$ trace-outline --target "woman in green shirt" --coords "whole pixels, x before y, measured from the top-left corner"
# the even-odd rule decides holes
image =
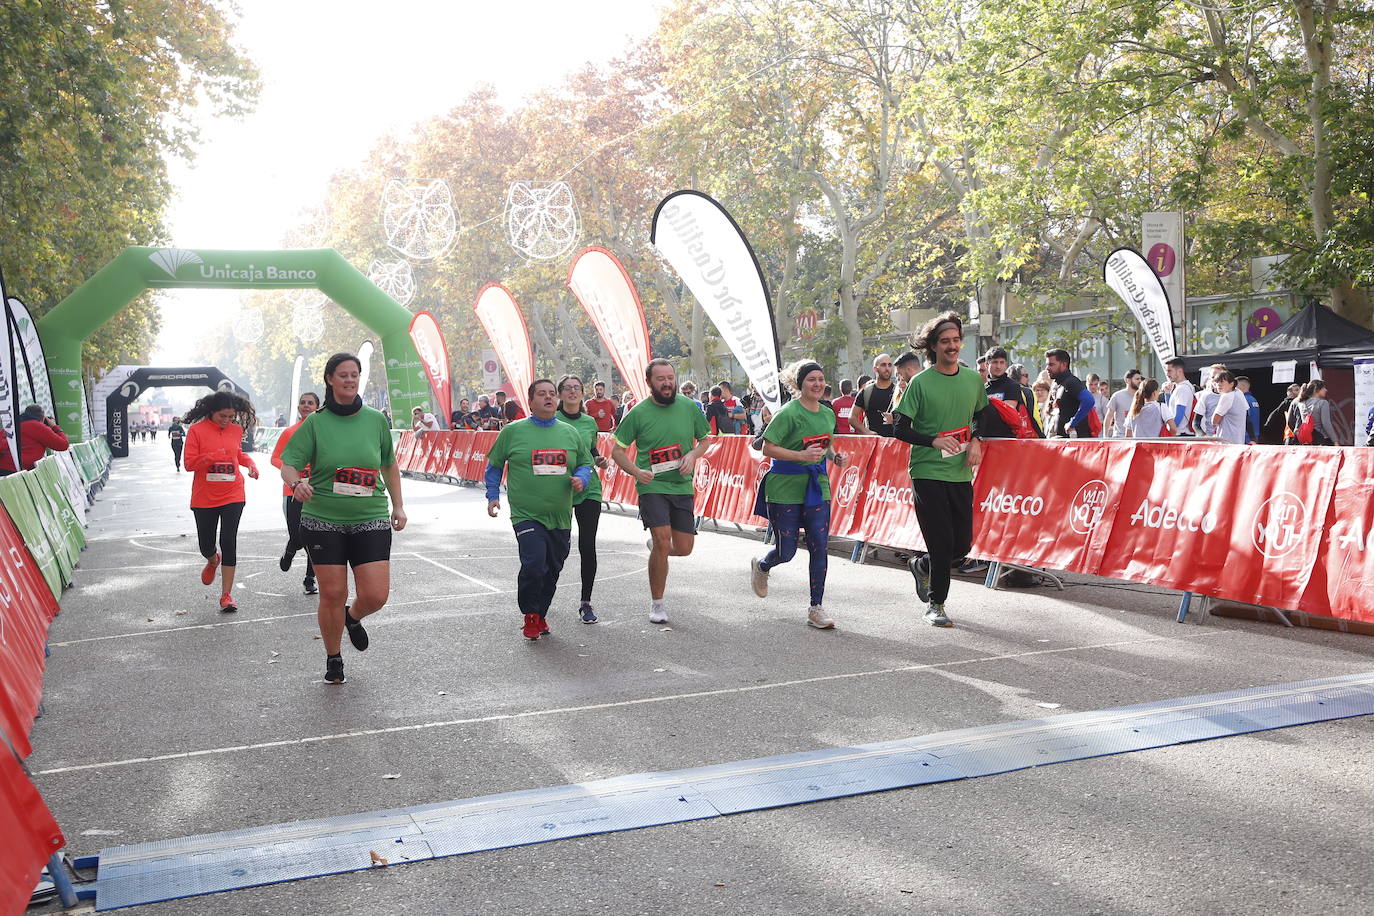
[[[807,624],[820,629],[832,629],[835,623],[823,610],[824,586],[828,568],[828,536],[831,494],[827,472],[827,458],[842,466],[845,458],[831,449],[836,423],[836,413],[821,402],[827,383],[822,369],[816,362],[805,360],[788,365],[780,374],[782,382],[797,396],[780,409],[763,432],[763,455],[773,460],[761,487],[755,513],[768,516],[776,534],[776,544],[766,556],[751,561],[751,583],[756,594],[766,598],[770,569],[793,559],[798,546],[800,528],[806,528],[806,543],[809,554],[810,602]]]
[[[389,560],[392,532],[404,529],[407,517],[402,507],[400,477],[386,418],[377,410],[364,406],[358,392],[361,363],[352,353],[336,353],[327,360],[324,376],[327,391],[323,408],[304,419],[282,453],[281,479],[303,505],[300,532],[318,578],[319,595],[318,622],[327,653],[325,682],[344,683],[341,638],[345,628],[355,649],[363,652],[370,642],[361,620],[380,609],[389,598]],[[348,604],[348,566],[353,568],[355,597],[350,608]],[[310,478],[302,477],[301,468],[310,467]]]
[[[581,572],[581,593],[579,615],[584,624],[595,624],[597,620],[591,601],[598,565],[596,547],[596,540],[602,506],[602,487],[598,474],[593,470],[586,489],[573,495],[573,512],[576,523]],[[585,442],[597,468],[605,468],[609,460],[597,452],[597,440],[599,429],[597,422],[583,410],[584,385],[579,377],[568,375],[558,381],[557,392],[560,402],[557,419],[574,427]]]

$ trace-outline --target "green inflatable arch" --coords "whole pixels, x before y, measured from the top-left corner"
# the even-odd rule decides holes
[[[68,429],[85,428],[81,366],[81,343],[147,288],[181,288],[268,289],[317,288],[378,336],[384,353],[392,415],[406,422],[413,407],[425,405],[430,398],[426,376],[408,332],[412,315],[353,267],[334,249],[262,251],[129,247],[36,323],[48,362],[56,413]]]

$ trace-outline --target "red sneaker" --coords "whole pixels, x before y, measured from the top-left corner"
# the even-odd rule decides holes
[[[523,630],[524,637],[530,640],[537,640],[543,630],[543,622],[538,614],[529,613],[525,615]]]
[[[220,603],[220,608],[221,612],[228,613],[236,612],[238,608],[230,594],[226,593],[221,596]]]
[[[546,635],[550,633],[550,629],[547,623],[546,618],[541,616],[539,619],[540,627],[540,635]]]
[[[201,580],[204,585],[209,585],[213,583],[216,571],[220,563],[221,558],[218,552],[213,557],[208,560],[201,574]]]

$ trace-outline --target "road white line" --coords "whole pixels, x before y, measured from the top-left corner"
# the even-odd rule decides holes
[[[411,556],[426,562],[495,593],[501,593],[503,590],[459,571],[436,561],[423,556],[417,553],[412,552]]]
[[[95,642],[145,636],[161,635],[191,630],[199,630],[304,617],[313,617],[318,614],[314,609],[309,612],[256,618],[248,618],[220,621],[215,623],[162,628],[147,631],[123,633],[92,637],[88,637],[49,643],[49,647],[63,647]]]
[[[284,598],[286,595],[281,593],[277,593],[265,592],[260,591],[254,593],[261,596],[280,597]]]
[[[261,575],[266,571],[259,571],[250,574],[244,577],[246,579],[250,579],[257,576]]]
[[[118,538],[140,548],[154,551],[201,557],[201,554],[197,551],[176,550],[168,548],[159,547],[142,543],[136,538]],[[237,559],[271,560],[280,558],[276,557],[239,554]],[[177,535],[146,535],[143,537],[172,537]]]
[[[605,703],[560,707],[362,730],[166,754],[52,768],[34,771],[34,775],[51,775],[118,768],[136,765],[283,747],[299,746],[360,737],[367,737],[494,722],[549,717],[679,701],[735,695],[821,683],[966,666],[998,661],[1162,642],[1181,642],[1203,637],[1223,635],[1224,630],[1207,633],[1194,633],[1184,637],[1160,636],[1068,647],[1035,650],[943,662],[908,665],[743,686],[648,697]]]

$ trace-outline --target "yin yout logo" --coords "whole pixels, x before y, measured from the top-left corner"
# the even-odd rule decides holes
[[[707,492],[713,482],[714,470],[708,460],[700,459],[696,462],[693,472],[693,482],[695,491],[699,493]]]
[[[854,504],[860,489],[860,473],[858,467],[851,466],[843,472],[835,498],[836,503],[841,507],[848,508]]]
[[[1252,541],[1256,549],[1267,558],[1280,558],[1292,551],[1302,540],[1306,530],[1307,510],[1302,500],[1292,493],[1281,491],[1264,502],[1256,512],[1251,524]]]
[[[1100,480],[1093,480],[1084,484],[1075,495],[1069,510],[1069,519],[1072,530],[1079,534],[1088,534],[1100,523],[1109,498],[1109,491],[1106,483]]]

